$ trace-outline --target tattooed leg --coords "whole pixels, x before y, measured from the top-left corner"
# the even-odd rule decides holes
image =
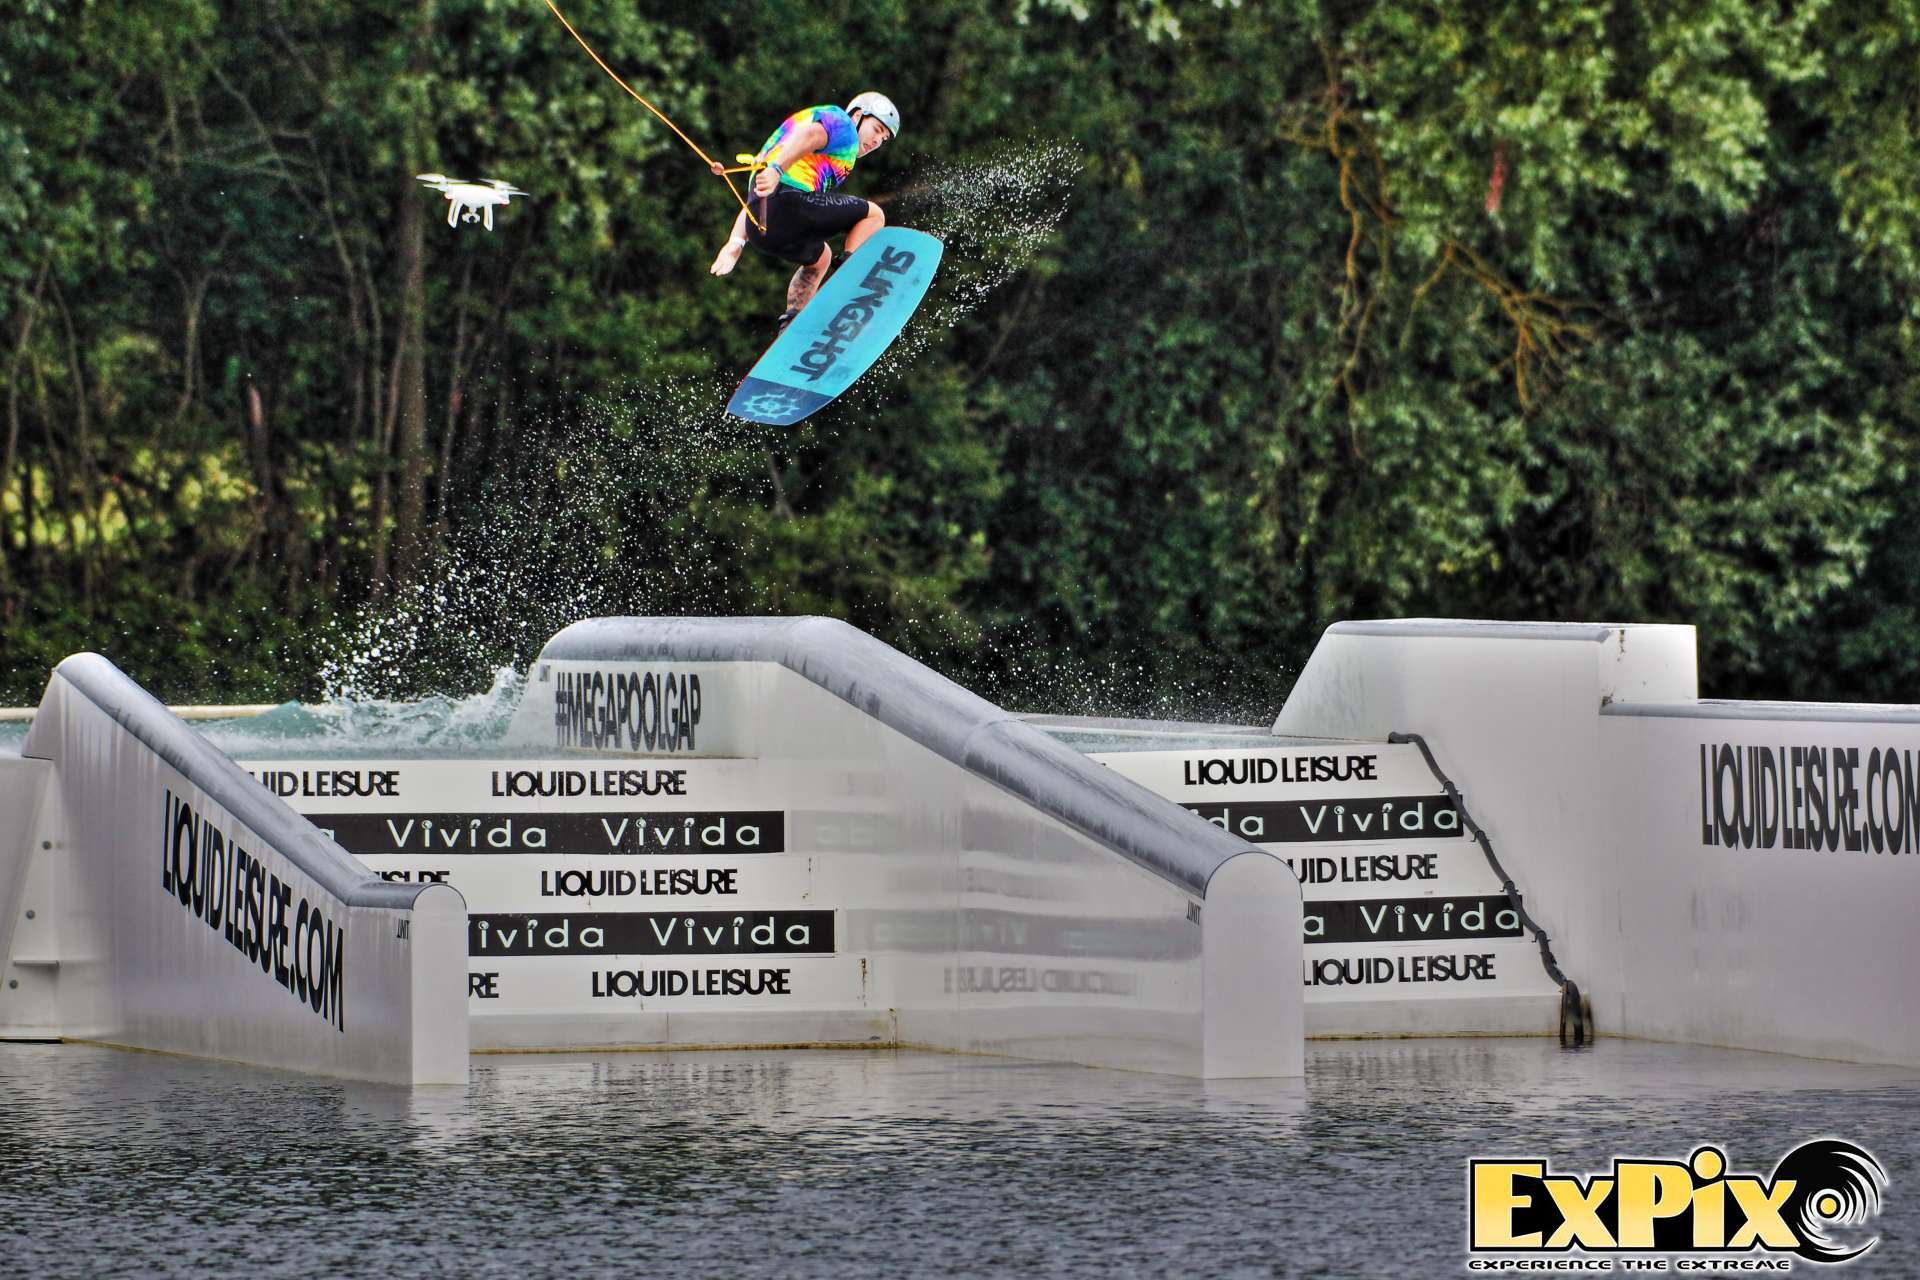
[[[823,246],[820,256],[814,263],[799,268],[791,279],[787,295],[787,305],[789,310],[796,313],[810,301],[824,279],[832,259],[831,250]]]

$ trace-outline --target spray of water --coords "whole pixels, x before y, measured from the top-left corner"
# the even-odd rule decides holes
[[[946,245],[941,283],[930,295],[916,320],[851,394],[856,407],[878,402],[933,341],[953,328],[1029,265],[1064,220],[1083,160],[1078,148],[1066,142],[1031,139],[1002,147],[983,159],[934,165],[907,186],[889,212],[889,219],[929,231]]]
[[[757,428],[725,416],[718,386],[696,380],[670,379],[596,396],[563,421],[538,424],[526,454],[485,493],[416,579],[347,619],[330,639],[320,678],[328,702],[361,703],[417,698],[494,683],[500,667],[524,667],[548,636],[580,618],[628,614],[693,613],[724,584],[725,549],[710,546],[688,512],[704,492],[764,482]]]
[[[1292,678],[1277,667],[1209,667],[1197,663],[1170,673],[1164,652],[1151,651],[1144,645],[1093,661],[1051,647],[1030,626],[1016,625],[982,638],[967,674],[947,673],[983,697],[1010,710],[1051,715],[1138,719],[1240,726],[1267,726],[1273,722]]]
[[[502,746],[524,686],[523,674],[511,666],[498,667],[486,689],[469,695],[433,695],[408,700],[346,695],[312,706],[291,702],[253,717],[198,725],[204,736],[236,759],[269,760],[284,754],[306,758],[317,754],[337,758],[402,758],[410,755],[484,752]]]

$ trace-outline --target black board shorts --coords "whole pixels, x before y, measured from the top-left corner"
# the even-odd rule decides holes
[[[800,265],[810,265],[817,261],[828,237],[846,232],[868,215],[868,201],[861,197],[831,192],[804,192],[782,184],[770,197],[748,196],[750,214],[745,233],[749,245],[766,255]],[[755,217],[766,226],[764,232],[752,222]]]

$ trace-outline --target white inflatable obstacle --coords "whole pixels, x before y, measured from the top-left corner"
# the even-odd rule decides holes
[[[209,748],[131,714],[151,701],[89,685],[90,658],[62,665],[24,759],[0,760],[0,951],[6,955],[0,1034],[80,1035],[340,1070],[304,1042],[338,1003],[327,942],[346,888],[312,872],[314,831],[282,832],[282,796],[413,904],[416,947],[424,886],[454,885],[472,908],[459,956],[476,1048],[912,1044],[1214,1076],[1299,1074],[1301,1030],[1328,1035],[1554,1033],[1577,981],[1599,1031],[1912,1066],[1920,1051],[1905,975],[1920,957],[1914,934],[1920,709],[1700,701],[1690,627],[1444,622],[1347,623],[1330,628],[1269,733],[1084,756],[850,628],[823,620],[611,620],[569,627],[534,664],[512,735],[484,757],[253,759],[246,784]],[[226,1025],[231,951],[269,1006]],[[239,857],[205,856],[254,841],[299,854],[259,879]],[[351,955],[339,985],[352,1035],[369,965]],[[242,914],[208,919],[236,885]],[[382,991],[419,981],[404,965]]]
[[[1600,1032],[1879,1063],[1920,1065],[1920,1001],[1910,977],[1920,966],[1920,824],[1920,707],[1700,700],[1691,626],[1484,623],[1421,620],[1335,624],[1325,633],[1274,724],[1275,733],[1382,739],[1397,731],[1422,734],[1460,789],[1568,973],[1587,995]]]
[[[513,730],[494,759],[248,760],[247,766],[383,875],[457,884],[472,909],[470,987],[476,1048],[903,1044],[1205,1076],[1288,1076],[1302,1073],[1301,990],[1290,980],[1300,963],[1301,907],[1297,882],[1279,858],[1174,807],[859,631],[827,619],[606,619],[574,625],[553,638],[533,666]]]
[[[0,948],[6,979],[0,990],[0,1039],[76,1039],[356,1078],[421,1084],[465,1082],[468,1058],[465,982],[466,906],[450,886],[392,885],[373,875],[198,736],[103,658],[83,653],[56,668],[20,755],[0,763]]]

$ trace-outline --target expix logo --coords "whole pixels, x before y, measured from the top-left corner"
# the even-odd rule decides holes
[[[1827,1234],[1834,1227],[1859,1227],[1879,1212],[1888,1174],[1872,1154],[1848,1142],[1826,1139],[1802,1144],[1780,1160],[1770,1177],[1729,1172],[1725,1152],[1713,1146],[1699,1146],[1687,1161],[1615,1158],[1611,1173],[1581,1177],[1550,1172],[1544,1159],[1473,1159],[1469,1166],[1470,1250],[1505,1254],[1545,1252],[1711,1254],[1764,1252],[1790,1254],[1821,1263],[1843,1263],[1867,1253],[1879,1239],[1849,1245]],[[1511,1257],[1472,1260],[1469,1270],[1503,1269],[1515,1265]],[[1628,1260],[1626,1270],[1667,1270],[1665,1263]],[[1672,1270],[1694,1270],[1684,1258]],[[1789,1269],[1790,1261],[1781,1257],[1776,1269]]]

